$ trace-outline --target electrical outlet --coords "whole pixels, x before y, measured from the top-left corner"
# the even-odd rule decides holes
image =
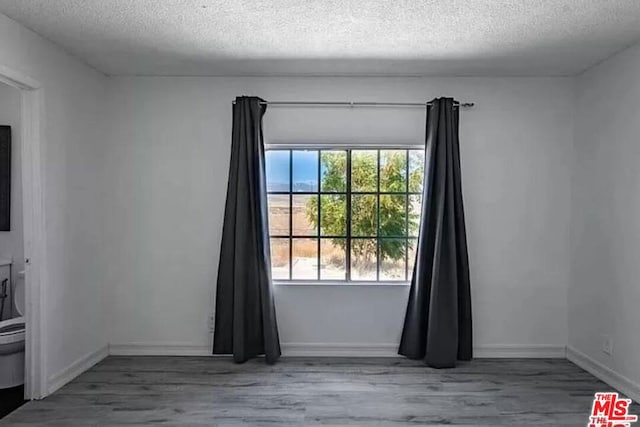
[[[608,335],[603,335],[602,338],[602,350],[605,354],[612,355],[613,347],[613,343],[611,337]]]
[[[208,317],[208,327],[211,333],[212,331],[213,333],[215,326],[215,316],[216,315],[212,314]]]

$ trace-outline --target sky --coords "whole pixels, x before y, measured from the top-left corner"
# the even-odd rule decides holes
[[[304,151],[272,150],[267,150],[265,154],[266,164],[267,191],[289,191],[289,182],[290,152],[293,157],[293,183],[294,191],[317,191],[318,169],[318,160],[319,152],[314,150]],[[412,150],[412,152],[419,153],[419,151]]]
[[[268,190],[281,191],[287,191],[289,182],[289,167],[290,163],[289,156],[289,151],[270,150],[266,152],[266,172],[267,176]],[[318,151],[293,151],[293,177],[294,185],[303,183],[317,186],[318,162]],[[309,190],[315,192],[315,188]]]

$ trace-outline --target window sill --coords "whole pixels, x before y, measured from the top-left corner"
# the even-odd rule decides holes
[[[350,282],[342,281],[277,281],[277,280],[272,283],[276,286],[296,286],[307,287],[311,286],[315,287],[332,286],[355,287],[360,287],[364,286],[371,287],[406,287],[410,286],[410,282],[404,281],[354,281]]]

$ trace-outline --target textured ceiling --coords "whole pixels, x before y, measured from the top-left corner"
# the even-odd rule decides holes
[[[57,43],[96,68],[108,74],[143,75],[532,75],[571,75],[583,70],[640,39],[640,0],[240,0],[0,0],[1,12]]]

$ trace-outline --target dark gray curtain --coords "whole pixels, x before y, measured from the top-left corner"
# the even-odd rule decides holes
[[[261,99],[254,97],[237,97],[233,109],[233,127],[230,165],[217,284],[213,354],[233,354],[234,361],[240,363],[263,353],[268,363],[274,363],[281,355],[276,319],[270,269],[270,252],[268,236],[268,220],[266,196],[265,160],[262,127],[262,119],[267,107],[260,104]]]
[[[399,353],[411,359],[424,359],[429,366],[437,368],[455,367],[456,360],[469,360],[472,356],[472,330],[469,267],[461,186],[461,176],[458,131],[459,113],[452,98],[440,98],[432,101],[427,110],[424,183],[421,222],[410,292]]]

